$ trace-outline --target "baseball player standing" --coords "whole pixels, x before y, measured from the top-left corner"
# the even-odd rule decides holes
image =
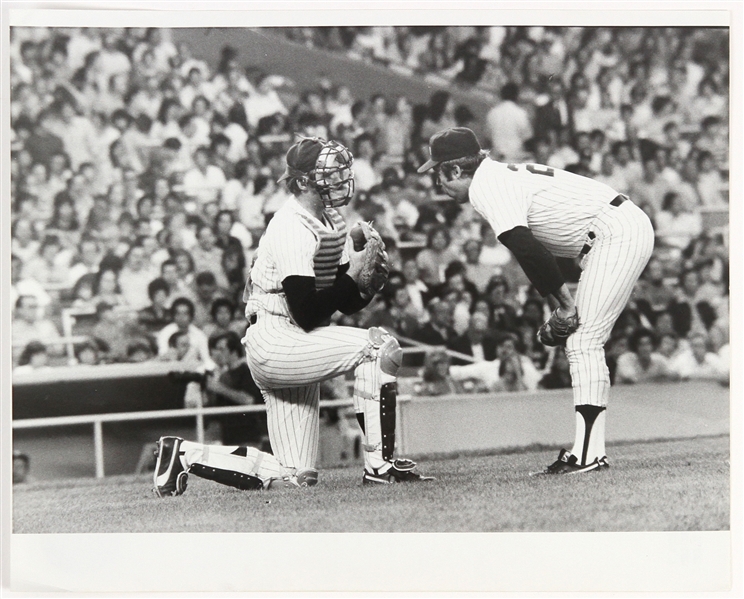
[[[500,241],[511,251],[534,286],[555,308],[551,318],[539,331],[540,340],[547,345],[564,345],[569,362],[574,394],[576,428],[574,444],[570,452],[562,448],[556,461],[547,467],[545,474],[582,473],[609,467],[605,452],[605,424],[610,382],[603,348],[620,313],[627,303],[634,285],[653,251],[654,233],[649,217],[625,196],[602,183],[558,169],[538,164],[507,164],[490,159],[470,129],[458,127],[440,131],[430,139],[430,159],[417,170],[422,173],[434,167],[439,183],[447,195],[461,203],[469,202],[489,223]],[[581,258],[582,272],[574,299],[565,284],[555,259],[556,257]]]
[[[386,275],[369,282],[369,249],[378,244],[374,259],[386,260],[379,235],[368,227],[360,244],[354,230],[348,236],[346,224],[336,209],[349,203],[354,191],[351,152],[340,143],[313,138],[302,138],[287,151],[287,170],[281,178],[293,196],[276,212],[260,241],[246,286],[246,316],[250,325],[243,340],[248,364],[266,402],[268,427],[273,456],[249,447],[210,447],[172,437],[160,438],[154,482],[157,495],[179,495],[184,492],[188,473],[240,488],[270,488],[278,483],[290,486],[311,486],[317,483],[318,473],[315,468],[318,452],[320,383],[354,369],[355,379],[353,401],[364,438],[364,460],[363,485],[433,480],[418,473],[412,460],[393,459],[395,435],[396,379],[402,356],[398,341],[382,328],[363,329],[326,325],[336,311],[351,315],[366,306],[385,281],[387,270],[386,264],[376,264]]]

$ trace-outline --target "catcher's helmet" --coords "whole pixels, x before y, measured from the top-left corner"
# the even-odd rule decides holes
[[[348,204],[354,194],[354,174],[351,168],[353,161],[353,155],[346,147],[335,141],[327,141],[314,137],[312,138],[302,138],[290,147],[286,155],[287,165],[285,173],[280,177],[279,182],[289,179],[303,179],[317,191],[324,206],[335,208]]]

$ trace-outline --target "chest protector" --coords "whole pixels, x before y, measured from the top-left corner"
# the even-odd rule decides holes
[[[347,231],[345,222],[335,209],[325,209],[325,216],[333,223],[333,228],[323,226],[318,220],[302,214],[299,215],[303,221],[314,233],[319,240],[319,243],[314,258],[315,285],[317,290],[331,287],[335,280],[346,240]]]

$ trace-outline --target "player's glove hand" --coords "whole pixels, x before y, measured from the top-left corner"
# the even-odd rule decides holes
[[[350,251],[350,265],[348,274],[356,282],[362,296],[366,299],[370,298],[382,289],[387,281],[389,273],[388,256],[385,250],[385,245],[379,234],[370,223],[358,222],[349,232],[353,247]]]
[[[577,310],[575,309],[573,314],[567,317],[558,316],[558,308],[552,312],[549,320],[539,328],[537,335],[539,341],[544,345],[553,347],[556,346],[565,346],[568,337],[576,331],[580,324]]]

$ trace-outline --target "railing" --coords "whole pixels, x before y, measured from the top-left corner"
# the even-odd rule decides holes
[[[95,467],[95,478],[101,478],[105,477],[104,462],[104,451],[103,422],[127,422],[151,420],[183,418],[192,416],[196,418],[196,427],[195,434],[196,440],[200,443],[204,443],[204,418],[209,416],[239,413],[265,412],[265,404],[217,407],[202,407],[168,410],[87,415],[63,416],[56,417],[15,420],[12,424],[14,430],[30,429],[87,424],[93,424]],[[324,400],[320,402],[320,408],[348,407],[352,405],[351,398],[338,400]]]
[[[93,428],[95,471],[96,479],[105,477],[104,460],[104,443],[103,424],[113,422],[130,422],[194,417],[196,421],[195,426],[195,439],[202,444],[205,438],[204,421],[205,417],[220,415],[265,412],[265,404],[216,407],[202,407],[109,413],[16,419],[12,422],[13,430],[21,430],[91,424]],[[52,382],[60,382],[68,380],[97,379],[101,372],[97,366],[84,367],[52,369],[14,376],[14,384]],[[107,376],[143,375],[148,374],[164,374],[172,368],[172,364],[154,363],[144,364],[120,364],[107,367]],[[461,358],[470,362],[474,361],[472,356],[448,350],[442,346],[430,346],[399,335],[399,341],[413,345],[402,349],[404,354],[424,352],[432,350],[443,350],[451,356]],[[320,408],[349,407],[353,405],[351,398],[333,400],[321,400]],[[398,400],[404,402],[410,400],[409,395],[401,395]],[[353,390],[353,381],[349,381],[349,392]]]

